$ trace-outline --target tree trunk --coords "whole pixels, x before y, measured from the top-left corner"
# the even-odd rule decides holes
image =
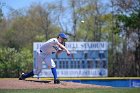
[[[140,32],[138,30],[138,37],[139,41],[138,39],[138,45],[136,46],[135,55],[135,61],[136,65],[135,63],[136,67],[136,76],[140,76]]]

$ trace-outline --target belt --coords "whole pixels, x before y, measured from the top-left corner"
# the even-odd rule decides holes
[[[41,53],[44,55],[48,55],[50,54],[44,53],[41,49],[40,52]]]

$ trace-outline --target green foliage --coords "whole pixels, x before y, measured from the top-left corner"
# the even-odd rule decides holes
[[[45,41],[53,37],[57,37],[58,33],[60,32],[60,28],[56,25],[54,24],[50,18],[49,9],[47,10],[46,6],[39,4],[33,4],[35,5],[31,5],[26,11],[24,11],[21,9],[14,11],[9,11],[9,16],[2,21],[0,23],[0,73],[1,71],[0,77],[18,77],[21,72],[26,72],[32,69],[33,61],[32,50],[33,46],[33,42],[40,42]],[[1,18],[2,18],[1,14],[0,17]]]
[[[140,21],[140,11],[136,12],[138,13],[133,13],[128,16],[126,15],[118,15],[118,20],[124,23],[125,26],[128,27],[136,29],[139,28],[140,30],[140,25],[139,27]]]
[[[22,49],[19,51],[18,51],[13,48],[0,48],[0,73],[1,71],[0,77],[18,77],[21,72],[23,71],[27,71],[32,69],[32,65],[33,59],[31,51],[27,49]]]

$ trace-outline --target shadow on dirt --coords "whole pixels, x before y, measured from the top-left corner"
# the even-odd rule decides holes
[[[36,80],[24,80],[27,81],[33,82],[44,83],[50,83],[52,81],[48,81]]]

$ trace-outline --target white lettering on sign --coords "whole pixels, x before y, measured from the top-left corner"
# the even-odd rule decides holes
[[[106,42],[66,42],[66,46],[68,49],[69,50],[107,50],[108,48],[108,43]]]
[[[40,49],[40,47],[46,42],[34,42],[33,45],[33,50],[35,51],[39,49]]]
[[[57,71],[57,75],[60,77],[94,77],[107,76],[108,72],[107,74],[107,69],[58,69]],[[40,75],[38,76],[41,77],[52,77],[53,76],[50,70],[48,69],[42,69],[42,71]],[[104,74],[100,74],[103,72],[104,70]]]
[[[106,42],[66,42],[66,48],[69,50],[107,50],[108,48],[108,43]],[[35,42],[33,46],[34,46],[34,50],[36,50],[40,48],[44,43],[45,42]]]
[[[132,80],[131,83],[132,83],[132,87],[140,87],[140,80]]]

